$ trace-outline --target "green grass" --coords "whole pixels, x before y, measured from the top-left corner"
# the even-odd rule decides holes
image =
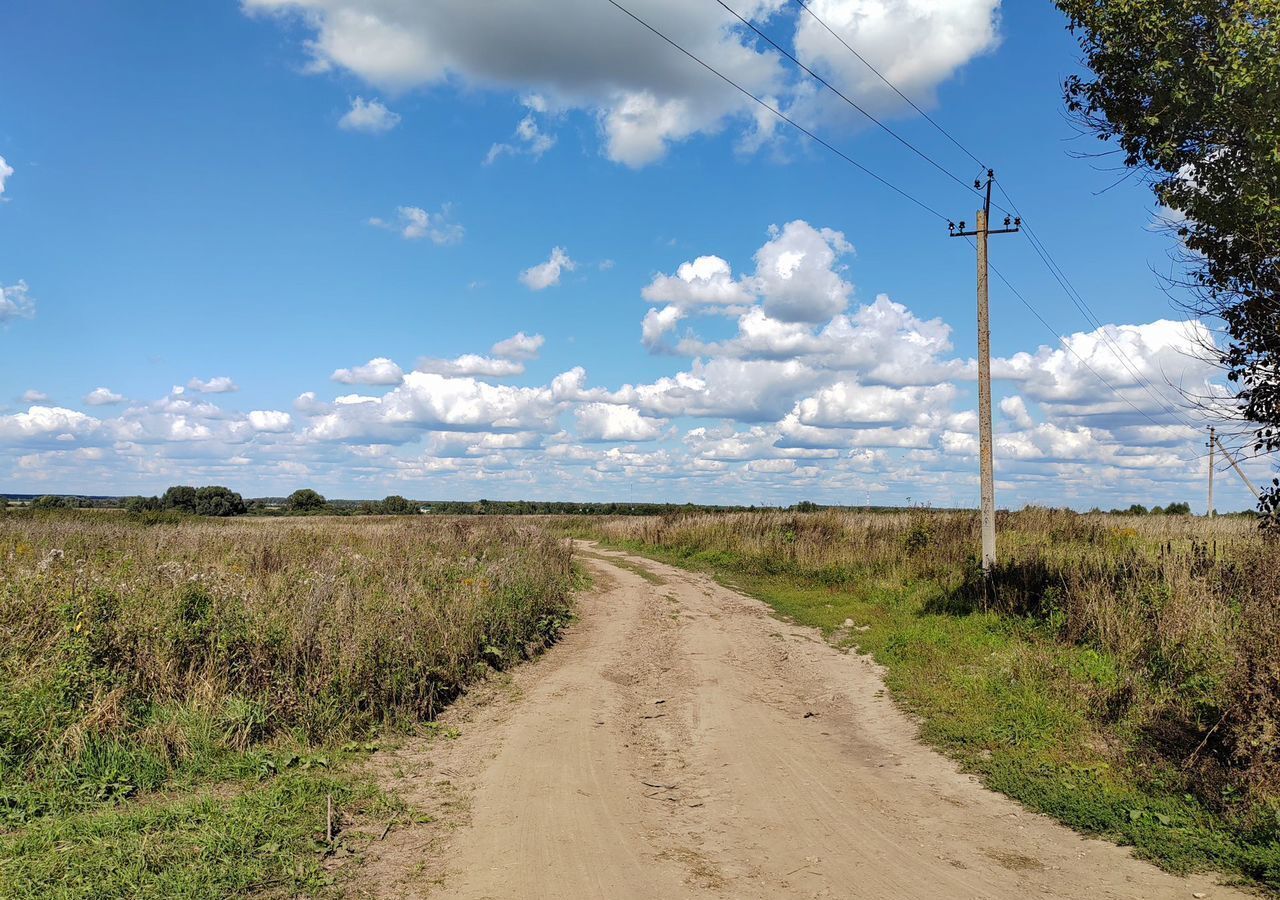
[[[153,797],[144,803],[129,802],[98,810],[46,818],[15,833],[0,836],[0,896],[14,900],[64,898],[205,898],[254,894],[289,896],[318,894],[335,881],[324,866],[326,857],[343,847],[326,843],[328,801],[347,814],[383,802],[375,788],[343,774],[298,771],[272,777],[261,783],[206,792]]]
[[[1132,846],[1138,854],[1174,872],[1213,869],[1240,876],[1275,891],[1280,890],[1280,807],[1252,811],[1247,817],[1231,818],[1191,795],[1178,768],[1142,750],[1143,738],[1122,723],[1100,721],[1097,704],[1115,690],[1118,666],[1106,654],[1090,647],[1060,642],[1042,620],[985,612],[949,612],[945,590],[935,581],[872,577],[832,585],[798,575],[758,575],[729,551],[668,550],[636,541],[615,541],[608,544],[687,568],[707,571],[725,583],[769,603],[781,616],[822,630],[834,643],[870,654],[885,667],[887,687],[900,704],[921,718],[921,737],[982,778],[988,786],[1081,831]],[[859,630],[843,628],[850,619]]]

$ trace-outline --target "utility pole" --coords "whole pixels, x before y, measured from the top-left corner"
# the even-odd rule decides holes
[[[1207,445],[1209,450],[1208,459],[1208,495],[1206,516],[1210,518],[1215,515],[1214,502],[1214,454],[1216,442],[1215,426],[1209,425],[1209,438]]]
[[[988,286],[988,235],[1012,233],[1020,231],[1020,218],[1012,220],[1006,215],[1003,229],[989,229],[992,185],[994,181],[994,171],[987,169],[984,206],[978,211],[976,230],[966,231],[966,222],[949,223],[950,235],[954,237],[975,237],[977,253],[977,295],[981,500],[982,566],[984,574],[989,575],[996,560],[995,507],[992,410],[990,375],[990,340]],[[981,180],[974,180],[975,190],[983,187]]]
[[[1239,465],[1234,455],[1222,443],[1215,435],[1212,439],[1217,444],[1218,448],[1227,459],[1231,466],[1257,500],[1262,500],[1258,490]]]

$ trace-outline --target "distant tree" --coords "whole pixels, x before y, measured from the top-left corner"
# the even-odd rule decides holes
[[[285,506],[290,512],[301,513],[315,512],[324,509],[326,502],[325,497],[311,489],[299,489],[290,494],[286,501]]]
[[[1130,506],[1125,512],[1130,515],[1146,515],[1148,511],[1144,505],[1135,503]]]
[[[1190,504],[1185,502],[1174,502],[1165,507],[1165,515],[1191,515],[1191,510]]]
[[[87,498],[57,495],[46,495],[37,498],[30,503],[31,507],[38,509],[71,509],[91,506]]]
[[[169,487],[160,499],[163,509],[192,513],[196,512],[196,487],[181,485]]]
[[[389,495],[380,504],[382,513],[390,515],[412,515],[418,513],[418,505],[400,495]]]
[[[819,508],[817,504],[811,501],[800,501],[793,506],[793,509],[798,512],[813,512],[818,510]]]
[[[1150,514],[1155,515],[1162,515],[1165,513],[1165,509],[1158,505],[1151,508]]]
[[[140,513],[158,511],[164,508],[163,503],[159,497],[154,496],[150,497],[136,496],[126,497],[123,504],[126,511],[135,514]]]
[[[241,495],[223,486],[206,486],[196,489],[195,506],[195,514],[204,516],[223,517],[243,515],[248,511]]]

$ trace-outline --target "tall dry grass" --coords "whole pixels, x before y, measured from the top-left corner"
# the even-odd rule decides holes
[[[535,526],[514,521],[416,518],[137,521],[119,513],[0,513],[0,816],[22,781],[60,772],[71,782],[93,768],[90,786],[111,783],[110,767],[126,769],[122,784],[155,778],[156,763],[180,768],[185,757],[262,745],[280,737],[327,743],[362,734],[378,724],[429,720],[478,670],[503,665],[552,640],[566,619],[573,578],[571,548]]]
[[[1113,660],[1120,677],[1096,698],[1099,716],[1125,719],[1140,736],[1143,749],[1191,769],[1209,793],[1242,782],[1263,798],[1280,794],[1280,543],[1265,538],[1249,519],[1219,517],[1081,515],[1067,511],[1032,509],[999,515],[1000,561],[989,583],[981,577],[974,554],[980,542],[977,515],[916,510],[893,513],[822,512],[810,513],[765,512],[583,521],[577,527],[612,541],[760,576],[780,576],[840,588],[867,582],[907,585],[928,582],[936,587],[924,612],[962,615],[978,610],[1031,619],[1057,639],[1095,648]]]

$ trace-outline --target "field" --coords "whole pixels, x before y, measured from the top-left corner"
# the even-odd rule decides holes
[[[1035,509],[1000,516],[1002,561],[987,592],[973,557],[978,541],[976,516],[920,510],[893,514],[813,513],[748,513],[640,519],[578,519],[568,527],[574,533],[690,568],[707,570],[798,622],[822,628],[833,642],[875,655],[896,698],[919,716],[924,738],[982,777],[988,785],[1088,833],[1105,835],[1176,871],[1215,867],[1280,889],[1280,580],[1276,547],[1247,519],[1072,514]]]
[[[83,510],[16,510],[0,516],[0,897],[141,897],[292,896],[341,891],[340,861],[360,854],[360,834],[342,823],[409,821],[418,813],[374,783],[362,761],[407,734],[450,736],[432,720],[469,683],[539,652],[566,626],[579,577],[567,535],[585,537],[711,574],[770,603],[780,614],[824,631],[831,643],[874,655],[895,698],[919,718],[922,736],[994,788],[1086,832],[1108,836],[1173,870],[1216,869],[1280,890],[1280,621],[1277,547],[1246,519],[1074,514],[1034,509],[1000,516],[1001,562],[989,586],[976,569],[977,523],[972,513],[726,512],[640,517],[321,517],[223,520]]]
[[[554,639],[569,617],[574,574],[570,547],[536,527],[507,520],[371,519],[214,520],[131,517],[120,513],[17,511],[0,517],[0,897],[209,897],[261,892],[291,895],[324,889],[334,857],[350,852],[329,830],[331,803],[341,816],[409,814],[355,772],[378,736],[419,730],[471,679],[529,656]]]

